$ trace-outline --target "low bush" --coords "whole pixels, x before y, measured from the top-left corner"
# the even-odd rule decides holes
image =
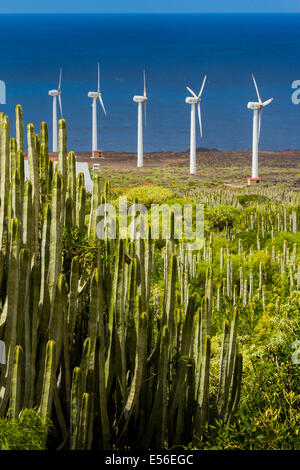
[[[159,186],[151,185],[146,186],[140,186],[129,189],[126,193],[127,198],[129,203],[133,203],[136,201],[141,204],[145,205],[146,207],[150,208],[151,204],[160,204],[165,202],[169,199],[173,197],[173,192],[169,189]]]
[[[238,216],[240,211],[234,207],[223,204],[215,207],[208,207],[206,211],[205,215],[209,223],[209,229],[217,229],[220,231],[224,230],[226,226],[229,227],[233,227],[234,222]]]
[[[42,419],[36,411],[31,409],[25,409],[18,420],[11,420],[7,418],[3,419],[0,419],[0,450],[46,450],[45,439],[49,425],[44,423]]]

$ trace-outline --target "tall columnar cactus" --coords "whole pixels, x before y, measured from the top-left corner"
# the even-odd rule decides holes
[[[169,258],[168,267],[168,275],[166,284],[165,295],[166,298],[164,303],[165,307],[163,316],[162,321],[162,326],[166,326],[167,324],[170,338],[170,345],[172,349],[174,331],[175,327],[174,322],[175,297],[175,288],[177,269],[177,262],[176,255],[171,254]]]
[[[21,380],[23,351],[21,346],[16,346],[14,353],[14,359],[12,375],[12,380],[10,402],[10,419],[16,420],[21,410],[22,388],[22,382]]]
[[[27,347],[30,342],[30,347],[29,354],[27,354],[30,370],[30,377],[31,381],[30,388],[30,394],[28,407],[33,407],[36,391],[36,380],[37,372],[36,368],[38,345],[38,341],[40,338],[39,332],[41,323],[40,314],[41,316],[41,308],[39,300],[40,298],[40,290],[41,278],[40,269],[37,265],[33,265],[31,269],[30,278],[30,288],[29,311],[29,319],[27,322],[27,329],[25,332],[26,339],[25,343]]]
[[[40,210],[39,197],[40,199],[39,193],[40,189],[39,185],[38,158],[38,154],[36,150],[36,146],[34,128],[33,124],[28,124],[27,129],[28,153],[28,161],[30,174],[30,178],[32,185],[32,251],[34,260],[38,257],[39,247],[39,218]]]
[[[47,123],[43,122],[42,121],[40,129],[40,149],[39,172],[39,178],[41,190],[44,200],[49,191],[49,178],[48,174],[49,168],[48,140],[48,132]]]
[[[79,367],[75,367],[73,371],[72,385],[71,392],[71,398],[70,421],[70,449],[75,451],[76,447],[77,437],[78,432],[79,418],[80,396],[80,391],[81,371]]]
[[[235,361],[236,361],[237,351],[236,341],[238,317],[238,311],[235,307],[233,319],[230,326],[227,320],[225,322],[223,339],[221,360],[220,361],[220,373],[218,393],[217,404],[218,414],[219,418],[224,420],[230,411],[228,408],[230,404],[230,396],[231,386],[234,379]]]
[[[16,420],[24,407],[36,407],[45,422],[52,418],[56,433],[56,440],[61,439],[63,449],[109,449],[116,445],[140,448],[156,448],[197,441],[209,423],[214,423],[215,416],[228,426],[232,421],[239,401],[242,369],[242,357],[237,348],[238,311],[233,306],[249,308],[248,295],[255,302],[268,303],[268,278],[262,267],[253,267],[253,286],[247,272],[257,246],[250,252],[239,245],[240,275],[235,268],[235,233],[227,227],[227,236],[232,242],[232,257],[225,247],[217,261],[212,234],[202,250],[188,252],[185,240],[175,241],[175,220],[173,211],[170,216],[170,237],[164,242],[152,243],[150,228],[145,227],[145,238],[140,237],[136,240],[106,240],[94,243],[98,204],[111,202],[110,185],[96,173],[89,212],[90,196],[86,190],[82,173],[76,178],[75,153],[67,154],[65,121],[60,121],[59,163],[55,174],[53,162],[48,156],[48,132],[46,123],[42,123],[40,137],[34,134],[34,126],[28,125],[28,152],[30,180],[24,183],[24,157],[19,138],[9,140],[9,125],[7,117],[1,116],[1,137],[0,274],[2,309],[0,316],[0,338],[6,342],[6,364],[0,369],[0,416],[5,416],[11,406],[11,417]],[[271,262],[279,266],[287,283],[287,291],[293,293],[300,283],[297,250],[287,244],[271,256]],[[220,330],[224,316],[229,319],[225,323],[223,343],[221,350],[218,397],[210,396],[209,379],[213,372],[210,350],[212,332]],[[277,211],[269,220],[253,210],[252,219],[246,214],[243,228],[259,227],[260,247],[262,251],[271,226],[276,233]],[[297,225],[289,208],[285,215],[280,212],[280,229],[294,230]],[[222,197],[209,194],[205,197],[210,204],[220,204]],[[78,237],[70,250],[66,249],[68,237]],[[166,269],[158,282],[160,262]],[[258,277],[260,300],[254,289]],[[17,129],[20,124],[21,108],[17,113]],[[240,284],[240,301],[237,297],[237,288]],[[157,258],[158,264],[154,272],[154,262]]]
[[[25,373],[26,379],[24,389],[24,394],[23,401],[24,407],[30,407],[31,385],[31,363],[32,359],[31,354],[31,329],[30,306],[30,283],[31,261],[29,249],[21,249],[19,255],[19,290],[20,294],[18,297],[18,304],[17,308],[18,312],[17,325],[17,344],[24,344],[25,358]]]
[[[56,346],[55,341],[51,340],[47,343],[46,351],[46,355],[44,373],[42,389],[41,398],[39,409],[39,412],[45,424],[51,416],[53,400],[53,396],[55,392],[54,389],[56,386],[55,376],[56,364]]]
[[[61,219],[62,193],[62,178],[59,172],[55,172],[52,196],[51,223],[50,230],[50,242],[49,265],[48,281],[50,302],[52,303],[54,297],[57,278],[61,270],[61,266],[62,258],[61,260],[62,244],[62,223]]]
[[[16,137],[17,147],[17,151],[21,151],[24,152],[24,135],[23,114],[21,105],[18,104],[16,107]]]
[[[4,121],[1,126],[1,159],[0,166],[1,170],[0,175],[0,192],[1,196],[0,217],[0,249],[5,253],[6,244],[7,228],[7,209],[8,205],[9,183],[9,125]],[[1,266],[1,273],[3,268]]]
[[[24,156],[23,151],[18,151],[17,154],[16,166],[20,173],[20,180],[21,190],[21,194],[23,194],[24,190],[25,171],[24,168]]]
[[[58,369],[63,348],[63,335],[68,333],[64,331],[64,320],[67,314],[66,310],[67,304],[67,287],[65,277],[63,274],[60,274],[57,279],[56,289],[54,301],[50,319],[49,328],[49,338],[54,341],[55,339],[56,347],[55,374]]]
[[[44,145],[48,150],[48,127],[46,122],[41,122],[40,129],[40,140],[41,146]]]
[[[169,420],[169,424],[168,427],[170,435],[170,443],[178,443],[181,438],[181,434],[183,431],[183,418],[185,411],[186,404],[184,399],[185,381],[189,363],[190,362],[186,360],[189,355],[191,344],[191,339],[193,336],[193,327],[195,311],[195,296],[190,297],[188,307],[182,332],[182,341],[177,371],[172,389],[170,400],[170,407],[168,416]],[[176,413],[180,419],[175,420]]]
[[[210,352],[210,336],[205,336],[203,343],[201,346],[201,365],[199,381],[198,385],[196,406],[197,408],[195,417],[194,430],[194,435],[196,438],[200,436],[205,426],[209,419],[209,392]]]
[[[83,230],[85,226],[86,205],[86,190],[84,186],[80,186],[77,192],[76,207],[76,225],[80,228],[78,229]]]
[[[120,439],[127,428],[130,418],[136,407],[138,403],[138,399],[140,390],[142,385],[143,377],[145,373],[147,345],[147,313],[142,313],[139,317],[138,321],[137,344],[136,359],[134,375],[126,403],[124,409],[122,416],[121,415],[119,426],[120,430],[118,438]]]
[[[167,425],[167,411],[168,403],[167,399],[168,383],[168,378],[169,336],[168,327],[165,325],[162,330],[159,355],[160,358],[158,366],[157,380],[153,405],[146,434],[143,439],[143,448],[149,448],[154,438],[154,448],[164,448]]]
[[[10,169],[10,179],[12,179],[12,174],[13,176],[14,171],[17,167],[17,143],[15,138],[11,138],[10,141],[10,163],[9,161]]]
[[[67,140],[66,127],[66,123],[64,119],[60,119],[59,122],[59,138],[58,161],[58,168],[61,174],[62,178],[62,189],[63,193],[61,194],[66,194],[68,180],[67,177]]]
[[[93,408],[92,403],[92,396],[88,393],[84,393],[82,397],[81,404],[78,433],[77,444],[76,448],[79,450],[90,450],[90,431],[92,418],[93,414],[92,412]]]
[[[116,380],[121,393],[123,402],[125,402],[127,397],[126,378],[126,366],[125,343],[125,310],[124,287],[124,265],[125,261],[124,256],[125,240],[120,239],[119,242],[118,247],[112,293],[109,311],[109,323],[108,327],[109,333],[109,353],[107,358],[106,375],[106,381],[108,381],[111,376],[108,371],[114,367],[116,372]],[[113,359],[114,365],[110,362],[113,358],[110,355],[112,348],[115,348],[116,360]]]
[[[33,236],[32,235],[32,229],[33,231],[32,222],[33,217],[32,194],[32,185],[30,180],[25,182],[24,189],[24,195],[22,213],[23,211],[22,238],[22,245],[30,250],[31,254],[33,249],[32,240]]]
[[[76,160],[75,153],[73,152],[69,152],[67,162],[67,194],[71,202],[71,224],[75,226],[76,220]]]
[[[97,212],[100,204],[101,192],[101,185],[102,185],[100,176],[98,174],[94,174],[93,179],[93,189],[91,205],[91,212],[90,216],[88,232],[89,236],[91,236],[95,237],[96,235],[96,230],[97,222],[99,218],[99,216]]]
[[[11,211],[12,217],[18,219],[21,223],[22,219],[22,206],[21,195],[22,197],[21,190],[21,184],[20,173],[18,169],[16,168],[13,173],[12,178],[11,199]],[[22,229],[22,226],[20,222],[20,229]]]
[[[5,322],[5,332],[4,341],[7,346],[6,370],[5,375],[2,373],[0,381],[0,416],[4,417],[10,393],[14,356],[14,350],[17,343],[18,302],[19,284],[19,274],[18,263],[20,243],[19,232],[19,225],[17,219],[11,219],[9,227],[9,236],[10,242],[8,262],[7,295],[5,301],[4,308],[6,321]]]
[[[105,328],[104,301],[102,279],[100,275],[99,285],[98,286],[100,299],[99,300],[98,323],[98,340],[99,344],[98,363],[98,375],[97,373],[98,380],[99,392],[100,396],[99,403],[101,421],[101,425],[103,448],[104,450],[108,450],[111,446],[110,441],[110,427],[107,404],[107,395],[105,383]]]

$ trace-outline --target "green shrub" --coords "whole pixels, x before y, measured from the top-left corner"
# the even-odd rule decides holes
[[[238,216],[240,212],[239,210],[231,206],[225,205],[219,205],[219,206],[207,208],[205,215],[209,223],[210,229],[217,229],[220,231],[224,230],[226,226],[231,227],[233,226],[234,222]]]
[[[295,292],[284,301],[281,296],[274,296],[249,334],[245,334],[243,313],[240,318],[240,331],[239,342],[243,358],[243,381],[241,398],[237,415],[234,423],[229,426],[224,427],[223,423],[218,421],[213,425],[208,426],[194,448],[204,450],[300,450],[300,366],[292,362],[293,349],[292,345],[295,340],[300,339],[299,304],[299,292]],[[222,339],[221,335],[214,337],[212,344],[211,378],[209,384],[216,395],[216,378],[219,368],[218,353]]]
[[[173,193],[171,190],[161,186],[148,185],[146,186],[140,186],[129,189],[125,194],[127,197],[129,203],[134,203],[136,199],[139,203],[144,205],[149,208],[153,204],[158,204],[166,202],[169,199],[173,197]]]
[[[45,438],[49,425],[45,425],[42,419],[37,412],[31,409],[25,409],[18,420],[0,419],[0,450],[45,450]]]
[[[255,204],[256,203],[262,203],[267,202],[270,200],[267,196],[258,194],[242,194],[244,195],[240,195],[237,197],[238,201],[242,206],[247,207],[248,207]]]
[[[274,245],[277,251],[278,249],[282,250],[283,245],[285,240],[287,243],[287,247],[292,251],[293,247],[295,243],[297,248],[297,253],[299,253],[300,249],[300,233],[282,232],[276,235],[273,240],[271,239],[270,238],[266,244],[271,250],[272,245]]]

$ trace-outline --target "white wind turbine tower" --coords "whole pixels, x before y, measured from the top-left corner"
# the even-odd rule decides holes
[[[206,76],[205,76],[198,96],[188,87],[186,87],[188,91],[192,94],[192,97],[187,97],[185,101],[186,103],[191,105],[191,112],[190,135],[190,174],[196,174],[196,104],[198,111],[198,117],[200,129],[200,135],[202,139],[202,129],[201,112],[200,103],[202,94],[206,80]]]
[[[99,152],[98,148],[97,137],[97,99],[99,99],[102,108],[105,115],[106,115],[106,112],[102,98],[100,90],[100,67],[98,62],[98,88],[97,92],[91,92],[93,91],[88,92],[88,97],[92,98],[93,99],[92,106],[92,153],[94,157]]]
[[[60,108],[61,118],[63,117],[62,107],[61,96],[61,88],[62,70],[60,69],[59,81],[57,90],[49,90],[48,94],[53,97],[53,123],[52,127],[53,131],[53,152],[57,152],[58,150],[57,129],[57,98],[58,96],[59,104]]]
[[[248,179],[248,184],[255,184],[259,183],[261,179],[259,178],[258,173],[258,146],[260,134],[262,114],[263,108],[265,107],[273,101],[273,97],[269,99],[264,102],[262,102],[254,75],[252,73],[252,76],[257,95],[258,102],[248,102],[247,107],[253,110],[253,129],[252,152],[252,177]]]
[[[147,100],[146,91],[146,85],[145,70],[143,71],[144,87],[144,92],[143,96],[134,96],[133,99],[134,102],[138,103],[138,130],[137,151],[137,167],[143,167],[143,127],[142,106],[144,102],[145,118],[145,123],[146,121],[146,104]]]

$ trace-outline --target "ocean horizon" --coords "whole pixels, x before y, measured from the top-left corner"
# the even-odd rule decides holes
[[[68,131],[68,148],[77,151],[91,150],[91,102],[86,93],[97,90],[97,61],[101,67],[101,92],[107,112],[106,118],[98,106],[98,147],[106,150],[135,152],[137,136],[137,105],[132,100],[133,96],[143,92],[142,69],[146,69],[148,103],[147,108],[147,124],[144,129],[144,152],[183,151],[189,149],[190,119],[190,106],[185,103],[187,85],[198,94],[204,75],[208,75],[201,104],[203,124],[203,139],[197,127],[197,147],[225,150],[250,150],[252,143],[252,114],[246,103],[257,99],[250,73],[254,73],[263,101],[274,96],[274,102],[263,111],[260,148],[267,150],[300,149],[299,121],[300,117],[300,105],[294,105],[291,100],[293,80],[300,80],[300,64],[298,60],[300,48],[300,14],[199,14],[34,14],[0,15],[0,25],[2,33],[2,46],[0,56],[0,79],[6,83],[6,104],[1,104],[0,108],[11,120],[11,135],[15,134],[14,123],[15,107],[19,102],[23,108],[24,124],[32,122],[38,132],[41,121],[48,122],[50,149],[52,136],[52,100],[47,91],[57,87],[60,67],[62,70],[62,103]]]

